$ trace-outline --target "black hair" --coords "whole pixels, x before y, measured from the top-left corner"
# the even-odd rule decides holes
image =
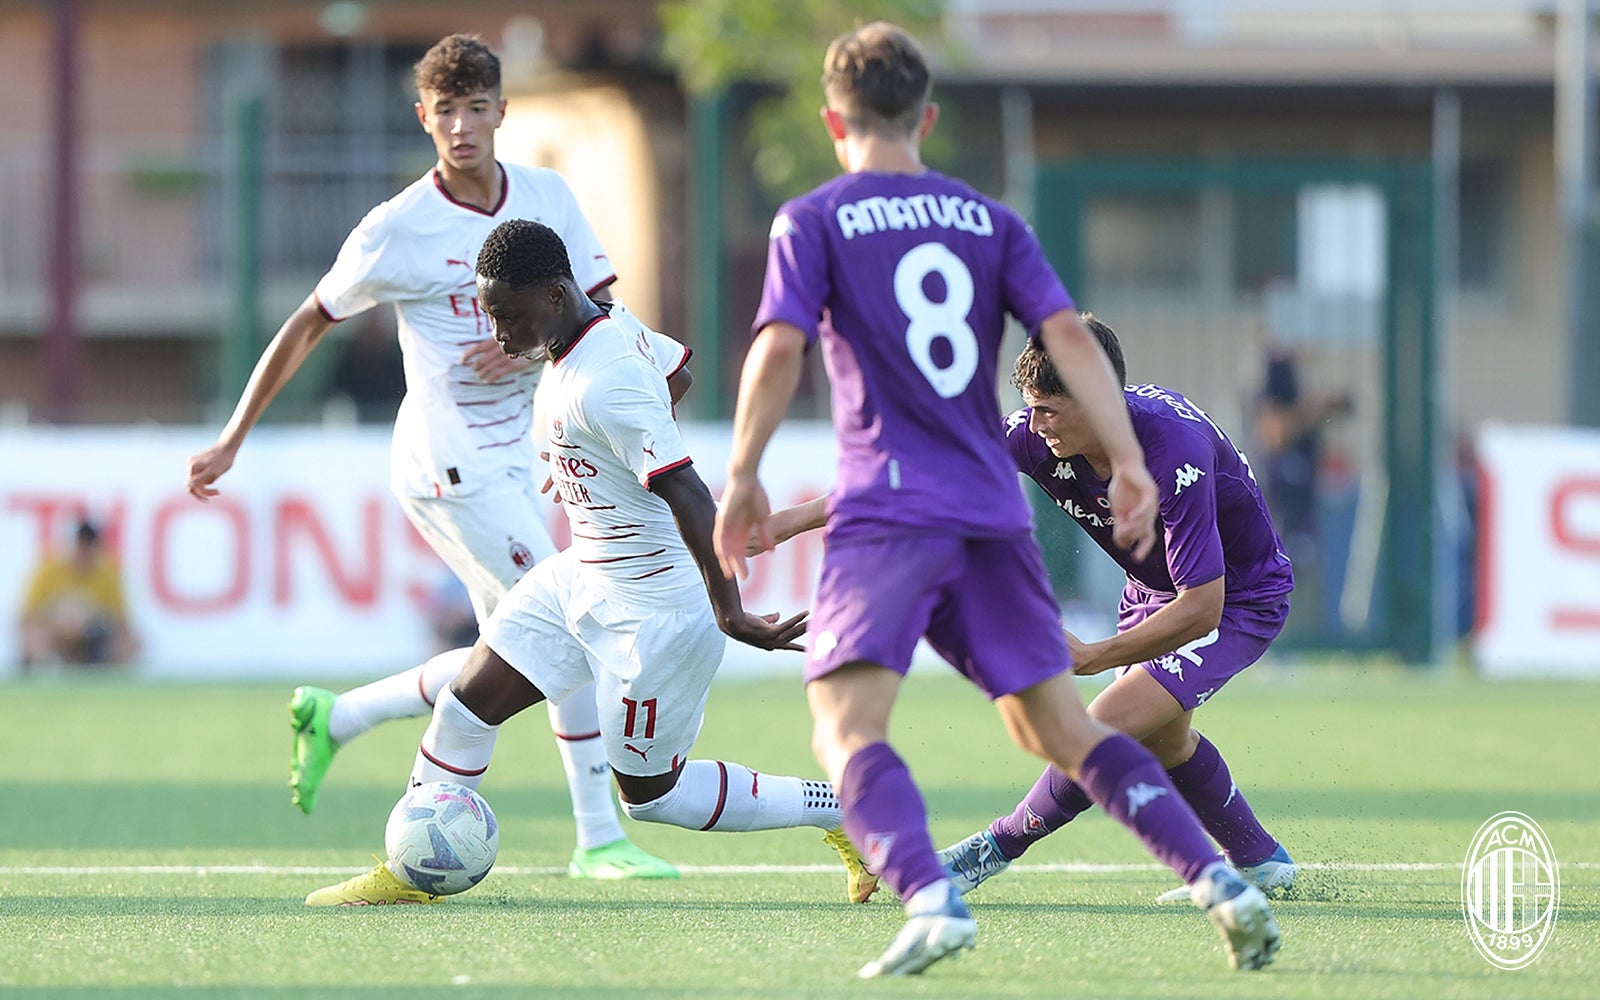
[[[77,542],[82,545],[89,546],[95,545],[99,541],[100,533],[95,523],[87,518],[83,518],[78,521],[75,534]]]
[[[1018,390],[1037,396],[1065,396],[1070,398],[1070,394],[1046,351],[1035,338],[1031,338],[1015,363],[1011,381]],[[1112,329],[1089,312],[1081,312],[1079,317],[1093,334],[1110,362],[1119,384],[1126,384],[1127,379],[1125,359],[1118,338]]]
[[[487,237],[477,258],[476,272],[480,277],[522,287],[550,285],[563,278],[572,279],[573,275],[566,247],[554,230],[540,223],[522,219],[513,219],[500,224]]]

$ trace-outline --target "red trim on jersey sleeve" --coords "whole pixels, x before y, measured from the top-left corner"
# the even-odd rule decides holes
[[[677,365],[667,372],[666,377],[670,379],[674,375],[683,369],[687,364],[693,355],[693,350],[684,345],[684,353]]]
[[[566,357],[588,332],[601,322],[610,318],[603,312],[586,324],[560,354],[551,353],[551,364],[557,364]]]
[[[586,290],[586,294],[591,296],[596,292],[608,287],[617,281],[617,275],[613,274],[597,283],[592,287]]]
[[[320,296],[314,292],[313,298],[320,314],[331,323],[336,323],[343,322],[341,318],[334,315],[323,301]]]
[[[648,490],[652,483],[658,478],[682,468],[692,465],[692,457],[686,456],[685,457],[662,468],[648,473],[645,482],[645,486]]]

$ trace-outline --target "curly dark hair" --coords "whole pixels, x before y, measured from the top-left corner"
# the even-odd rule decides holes
[[[923,108],[931,93],[931,75],[925,55],[918,43],[906,30],[882,20],[859,27],[835,39],[826,51],[822,81],[827,99],[854,129],[898,135],[908,135],[917,128]]]
[[[1015,362],[1011,382],[1018,390],[1037,396],[1071,396],[1047,353],[1035,338],[1029,338],[1027,345]],[[1119,384],[1126,384],[1127,378],[1125,359],[1118,338],[1111,328],[1094,316],[1092,312],[1081,312],[1079,317],[1094,335],[1110,361]]]
[[[445,37],[431,47],[414,66],[414,83],[418,92],[430,91],[454,97],[485,91],[498,91],[501,85],[501,69],[499,59],[477,34],[456,33]]]
[[[566,247],[554,230],[536,221],[513,219],[500,224],[486,238],[476,261],[476,272],[480,277],[520,287],[549,285],[563,278],[572,279],[573,275]]]

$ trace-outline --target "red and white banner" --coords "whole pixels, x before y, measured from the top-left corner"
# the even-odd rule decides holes
[[[1479,435],[1478,448],[1481,471],[1478,614],[1475,632],[1475,657],[1483,673],[1493,677],[1542,676],[1600,677],[1600,432],[1568,428],[1489,426]]]
[[[97,521],[120,563],[130,620],[142,644],[143,672],[153,677],[370,678],[413,665],[435,651],[427,607],[449,573],[412,529],[387,489],[388,429],[276,427],[256,428],[211,503],[196,502],[184,489],[188,457],[214,440],[215,429],[13,429],[0,432],[0,674],[20,659],[17,617],[30,573],[46,549],[67,545],[81,511]],[[762,472],[775,507],[826,493],[832,484],[835,450],[831,428],[821,423],[784,427],[774,441]],[[811,533],[754,560],[742,593],[750,610],[793,612],[808,606],[821,561],[821,533]],[[729,440],[727,425],[685,423],[684,431],[697,471],[719,493]],[[800,671],[801,655],[766,653],[729,642],[725,672]],[[551,522],[558,544],[565,544],[565,518],[552,504]]]

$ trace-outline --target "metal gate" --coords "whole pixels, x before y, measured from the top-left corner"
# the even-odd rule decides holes
[[[1454,554],[1443,551],[1434,496],[1447,462],[1436,427],[1433,194],[1429,164],[1415,161],[1079,161],[1040,165],[1035,188],[1035,229],[1076,300],[1117,330],[1127,355],[1130,382],[1157,382],[1180,390],[1206,409],[1249,456],[1297,568],[1294,609],[1280,648],[1393,652],[1408,663],[1432,662],[1445,615],[1453,613]],[[1036,517],[1062,598],[1113,607],[1119,575],[1052,507]]]

